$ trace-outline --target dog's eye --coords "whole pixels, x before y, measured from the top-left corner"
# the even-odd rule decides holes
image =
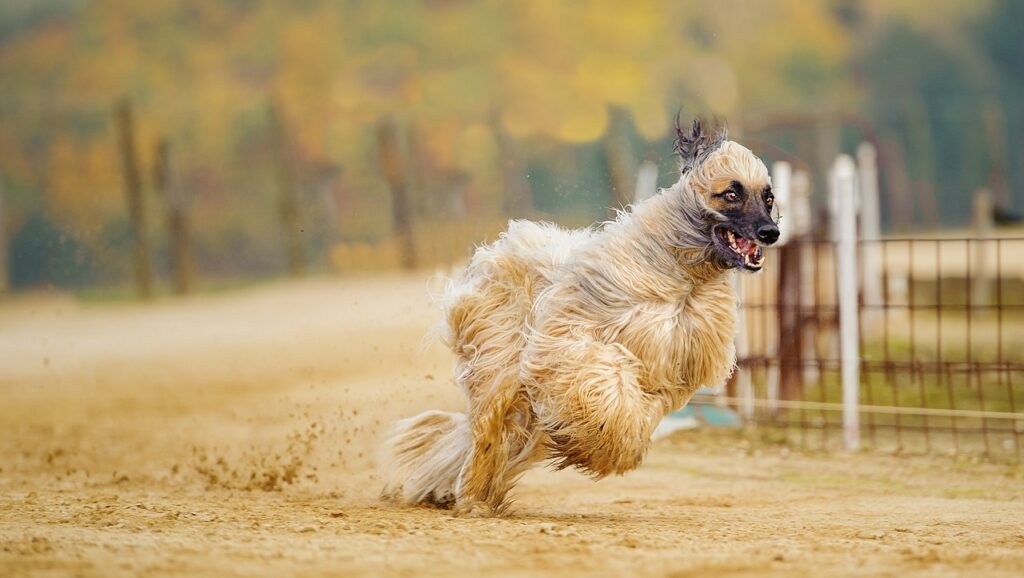
[[[736,192],[730,190],[725,192],[723,196],[724,199],[729,202],[734,202],[739,198]]]
[[[765,202],[768,207],[769,207],[773,206],[774,202],[774,197],[773,195],[769,195],[765,197]]]

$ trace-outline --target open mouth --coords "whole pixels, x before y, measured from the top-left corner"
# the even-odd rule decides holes
[[[720,227],[717,232],[724,245],[732,252],[740,265],[745,268],[752,271],[757,271],[761,269],[764,261],[764,255],[761,247],[755,242],[740,235],[734,231],[725,227]]]

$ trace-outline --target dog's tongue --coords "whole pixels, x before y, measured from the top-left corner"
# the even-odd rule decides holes
[[[748,255],[753,254],[756,250],[757,247],[756,244],[751,242],[744,238],[739,238],[736,242],[736,244],[741,253]]]

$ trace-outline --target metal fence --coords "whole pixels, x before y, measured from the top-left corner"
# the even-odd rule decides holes
[[[737,345],[739,370],[724,398],[753,423],[780,427],[804,448],[867,447],[904,452],[981,453],[1021,460],[1024,450],[1024,236],[996,233],[988,226],[975,227],[975,237],[936,234],[911,238],[868,238],[862,225],[843,233],[841,224],[792,238],[782,247],[771,250],[765,274],[740,277],[741,329]],[[832,221],[855,220],[856,204],[833,202]],[[844,257],[844,234],[851,250]],[[844,273],[843,260],[851,262],[851,270]],[[837,189],[832,195],[854,193]]]
[[[1024,238],[984,239],[947,238],[943,239],[891,239],[858,242],[862,275],[858,303],[858,401],[860,439],[868,447],[905,451],[923,451],[1004,453],[1021,458],[1024,433],[1024,285]],[[732,390],[731,401],[754,422],[791,429],[802,446],[822,449],[840,445],[843,433],[839,306],[834,261],[835,242],[800,239],[771,255],[781,272],[745,282],[743,310],[747,344],[740,355],[738,382],[749,381],[746,391]],[[806,282],[796,295],[787,294],[787,273],[795,267],[785,259],[800,259],[797,276]],[[880,276],[872,280],[863,269],[864,255],[873,253],[880,259]],[[864,289],[873,281],[881,288],[878,295]]]

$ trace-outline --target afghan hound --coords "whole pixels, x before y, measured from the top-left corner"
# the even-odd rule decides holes
[[[679,182],[595,228],[570,231],[548,223],[513,220],[495,243],[477,248],[462,278],[448,284],[443,300],[446,341],[457,357],[453,377],[469,399],[466,413],[428,411],[397,423],[387,444],[391,456],[383,495],[400,501],[503,514],[509,505],[508,492],[527,468],[546,459],[557,469],[574,467],[597,479],[637,468],[645,456],[655,427],[666,414],[684,406],[700,386],[721,387],[730,376],[735,363],[734,339],[738,305],[732,282],[732,270],[760,271],[764,260],[762,247],[774,243],[779,237],[769,174],[763,162],[746,148],[728,139],[724,129],[706,133],[698,119],[688,128],[676,125],[676,151],[681,158]]]

